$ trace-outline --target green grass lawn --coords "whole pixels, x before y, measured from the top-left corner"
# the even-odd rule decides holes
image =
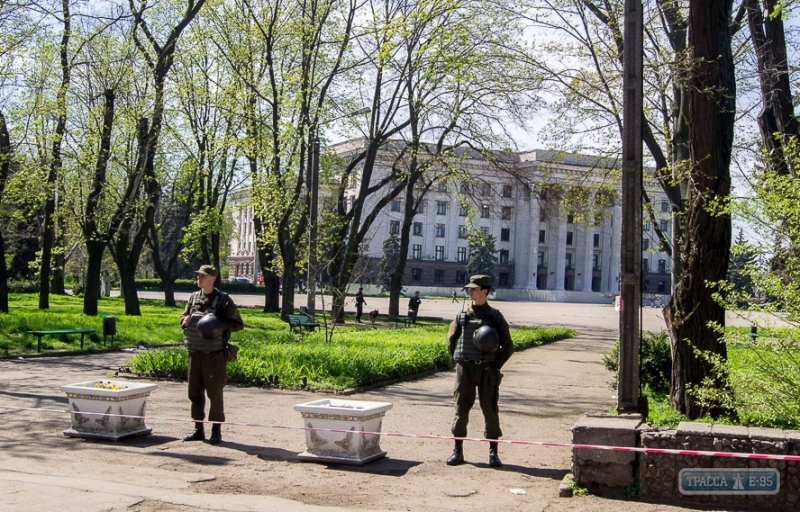
[[[240,347],[239,360],[228,366],[229,380],[248,385],[265,385],[277,379],[281,386],[315,389],[340,389],[360,386],[449,367],[450,359],[446,345],[447,321],[425,321],[412,328],[392,328],[345,325],[337,327],[332,341],[327,343],[323,332],[293,333],[277,314],[265,314],[257,310],[240,308],[246,329],[233,335],[231,340]],[[98,349],[102,344],[102,316],[91,317],[81,314],[82,302],[79,297],[51,296],[50,311],[38,311],[38,296],[20,294],[11,297],[10,314],[0,316],[0,354],[13,355],[36,352],[35,337],[24,333],[28,330],[93,328],[98,331],[91,341]],[[158,301],[140,300],[142,317],[125,316],[123,300],[119,298],[102,298],[99,308],[101,314],[115,315],[117,324],[116,347],[152,347],[178,343],[183,336],[178,319],[184,307],[166,308]],[[138,353],[129,364],[137,373],[164,378],[184,378],[186,374],[186,351],[183,347],[156,348]],[[518,351],[549,341],[572,337],[575,333],[567,328],[514,328],[511,333]],[[78,337],[70,341],[48,336],[43,339],[44,350],[79,350]]]

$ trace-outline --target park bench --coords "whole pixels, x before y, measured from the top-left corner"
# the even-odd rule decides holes
[[[46,335],[60,335],[81,334],[81,342],[80,346],[82,351],[84,346],[84,339],[86,334],[90,335],[95,333],[94,329],[81,328],[79,329],[71,329],[49,330],[34,330],[26,331],[28,335],[29,333],[37,337],[37,352],[41,352],[41,339]]]
[[[290,331],[292,331],[296,328],[299,330],[304,328],[308,331],[312,331],[316,329],[320,328],[320,324],[313,319],[303,314],[298,315],[288,315],[287,318],[290,327]]]
[[[405,327],[409,327],[411,323],[411,319],[409,317],[399,316],[389,316],[387,321],[394,322],[395,324],[395,328],[397,328],[398,323],[402,323]]]

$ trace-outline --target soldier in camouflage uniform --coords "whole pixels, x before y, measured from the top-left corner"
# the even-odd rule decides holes
[[[226,365],[226,347],[229,334],[243,329],[243,323],[237,308],[230,296],[213,287],[218,273],[217,269],[210,265],[203,265],[195,273],[200,291],[192,294],[181,317],[181,325],[184,330],[183,342],[188,346],[188,396],[191,402],[191,416],[195,423],[195,430],[183,439],[186,441],[205,441],[204,423],[205,411],[205,397],[207,393],[210,404],[208,419],[213,422],[224,422],[223,389],[227,382]],[[219,335],[208,338],[200,335],[196,327],[198,320],[208,313],[213,313],[222,324],[222,331]],[[221,442],[221,424],[213,423],[209,443],[214,444]]]
[[[500,370],[512,354],[514,349],[508,325],[502,314],[487,303],[491,282],[490,275],[476,275],[471,277],[467,287],[472,304],[466,313],[462,313],[451,323],[448,335],[449,350],[456,364],[456,380],[454,388],[455,416],[451,430],[453,437],[466,437],[470,410],[475,402],[476,390],[485,422],[484,437],[488,439],[499,439],[502,434],[499,422],[498,406],[499,398],[499,387],[502,376]],[[477,329],[484,325],[488,325],[496,329],[499,339],[499,347],[491,352],[481,351],[473,342],[473,335]],[[453,454],[447,461],[447,465],[458,465],[464,463],[463,440],[456,440]],[[502,466],[497,450],[498,442],[490,442],[489,464],[492,468]]]

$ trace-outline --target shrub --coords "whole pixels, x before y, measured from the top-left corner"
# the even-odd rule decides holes
[[[640,381],[643,386],[649,386],[654,392],[668,392],[670,384],[672,362],[670,341],[666,330],[659,333],[643,332],[640,342]],[[607,355],[603,356],[603,363],[606,369],[614,373],[614,378],[612,382],[612,388],[616,390],[618,381],[619,340],[617,340],[614,347]]]

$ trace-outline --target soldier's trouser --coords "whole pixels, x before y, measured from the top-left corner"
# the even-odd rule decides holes
[[[499,420],[499,370],[491,365],[483,365],[467,362],[456,362],[456,380],[454,388],[455,416],[451,430],[454,437],[466,437],[470,411],[474,403],[476,394],[476,387],[482,413],[485,421],[484,437],[490,439],[499,439],[502,435]]]
[[[227,382],[226,367],[226,358],[223,351],[213,352],[194,352],[190,351],[188,359],[188,396],[191,402],[191,418],[197,421],[202,421],[205,416],[205,397],[207,393],[210,404],[208,420],[221,422],[225,421],[223,393],[223,389]]]

